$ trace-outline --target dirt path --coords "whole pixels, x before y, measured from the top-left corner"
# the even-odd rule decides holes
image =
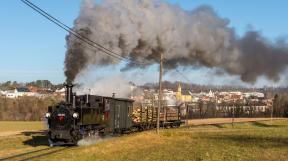
[[[232,122],[232,118],[213,118],[209,119],[202,119],[188,120],[188,125],[203,125],[216,124],[220,124],[231,123]],[[246,122],[265,121],[268,121],[272,119],[268,118],[235,118],[234,121],[235,123]],[[286,118],[273,118],[273,120],[279,120],[284,119]]]

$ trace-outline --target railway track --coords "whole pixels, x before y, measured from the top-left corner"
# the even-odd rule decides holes
[[[70,149],[73,149],[77,147],[71,147],[67,146],[65,147],[52,147],[36,150],[23,153],[17,154],[12,156],[8,156],[6,157],[0,158],[0,161],[25,161],[34,159],[38,159],[49,155],[53,154]]]

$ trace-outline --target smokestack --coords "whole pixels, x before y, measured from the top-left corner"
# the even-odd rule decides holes
[[[76,93],[73,93],[73,108],[76,108]]]
[[[73,84],[69,83],[67,83],[66,85],[65,83],[66,93],[66,103],[71,104],[73,104],[73,90],[72,92],[73,88]]]

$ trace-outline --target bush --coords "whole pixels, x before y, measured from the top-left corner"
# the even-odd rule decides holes
[[[3,97],[0,97],[0,120],[3,121],[39,121],[43,119],[48,106],[54,105],[58,103],[61,99],[57,97],[35,98],[37,97],[20,97],[16,99],[11,99]]]

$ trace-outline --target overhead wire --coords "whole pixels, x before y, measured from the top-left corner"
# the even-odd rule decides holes
[[[62,22],[58,19],[54,17],[45,11],[43,10],[39,7],[28,0],[25,0],[26,2],[30,4],[34,7],[38,9],[38,10],[42,12],[46,15],[60,24],[64,26],[72,32],[83,37],[89,41],[93,43],[107,51],[119,56],[122,57],[122,56],[114,52],[113,51],[106,48],[100,44],[94,41],[83,36],[77,32],[75,31],[70,27]]]
[[[46,15],[35,7],[27,2],[27,0],[21,0],[21,1],[34,10],[43,16],[47,19],[55,24],[59,27],[63,29],[71,34],[82,41],[86,43],[92,47],[93,47],[105,53],[106,54],[110,55],[110,56],[115,58],[119,60],[122,60],[122,58],[117,56],[118,55],[113,55],[96,46],[92,43],[88,41],[84,38],[83,37],[83,36],[77,34],[64,27],[48,16]]]
[[[185,75],[176,68],[175,67],[175,71],[187,81],[190,82],[192,81]]]
[[[147,65],[147,63],[141,62],[139,62],[123,56],[113,51],[94,41],[86,37],[75,31],[70,27],[62,22],[61,21],[42,9],[30,1],[28,0],[21,0],[22,2],[35,11],[50,21],[56,25],[74,36],[80,40],[94,48],[95,48],[112,57],[121,61],[128,61],[129,63],[141,65]],[[175,71],[186,80],[186,81],[191,82],[187,77],[176,68]]]
[[[184,74],[177,69],[177,66],[174,70],[178,73],[178,75],[182,76],[187,82],[191,82],[191,80]],[[167,62],[165,58],[164,59],[164,63]],[[164,64],[164,66],[165,66],[165,65]]]
[[[121,60],[129,61],[129,63],[143,65],[145,64],[142,62],[136,62],[136,61],[129,58],[123,57],[122,55],[118,54],[115,52],[106,48],[102,45],[82,35],[75,31],[67,25],[62,22],[58,19],[54,17],[47,12],[42,9],[28,0],[21,0],[22,2],[35,11],[43,16],[47,19],[55,24],[59,27],[63,29],[77,38],[86,43],[92,47],[97,49],[110,56],[117,59],[123,61]]]

